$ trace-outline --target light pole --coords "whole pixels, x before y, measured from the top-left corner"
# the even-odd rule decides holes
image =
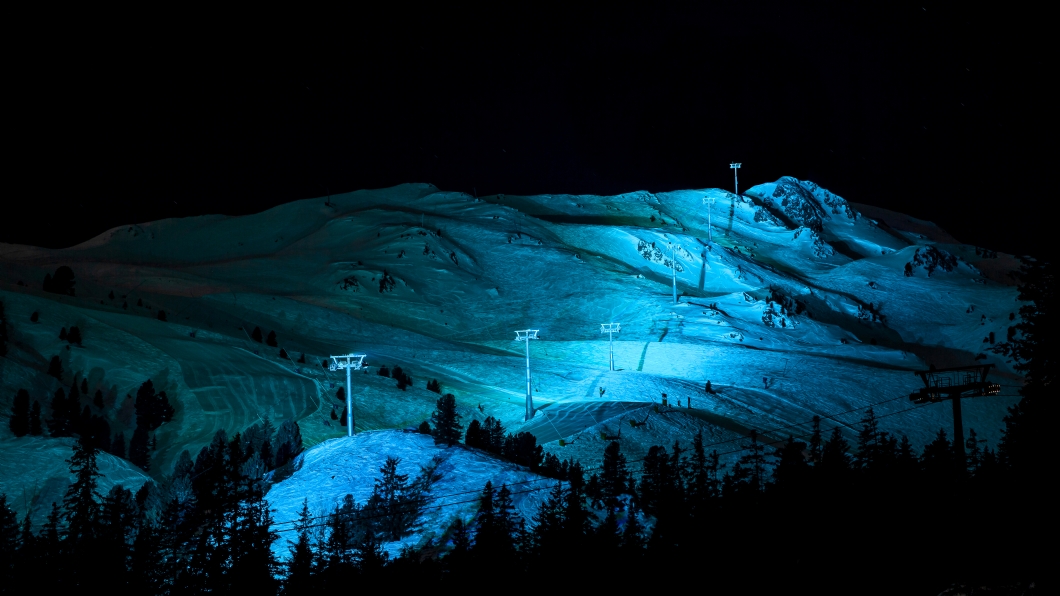
[[[346,369],[346,374],[347,424],[348,436],[352,437],[354,430],[354,420],[352,404],[352,389],[351,370],[361,370],[365,354],[348,354],[338,356],[330,355],[331,361],[329,365],[329,370],[334,371],[338,369]]]
[[[620,332],[620,323],[608,323],[606,324],[601,324],[601,333],[608,333],[610,342],[609,359],[609,364],[611,372],[615,370],[613,352],[613,333]]]
[[[515,341],[520,341],[525,342],[526,346],[526,409],[524,421],[528,421],[534,417],[535,412],[533,407],[532,398],[531,376],[529,346],[529,341],[538,339],[538,330],[531,330],[519,330],[515,331],[516,335]]]
[[[703,204],[708,205],[708,242],[712,242],[712,233],[711,210],[713,205],[715,201],[714,197],[705,196],[702,198]]]
[[[740,163],[732,162],[729,167],[734,170],[734,174],[735,192],[736,196],[739,196],[738,191],[738,170],[742,164]]]

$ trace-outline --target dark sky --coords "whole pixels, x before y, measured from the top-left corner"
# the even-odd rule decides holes
[[[9,189],[0,226],[0,241],[59,247],[76,244],[114,226],[162,218],[214,213],[249,214],[290,200],[416,181],[446,189],[481,194],[594,193],[732,186],[730,161],[742,161],[741,188],[787,175],[813,180],[847,198],[935,221],[964,242],[1020,254],[1045,255],[1046,161],[1054,117],[1046,117],[1046,86],[1053,82],[1046,17],[999,6],[947,8],[930,3],[886,3],[870,10],[851,2],[800,8],[789,2],[727,7],[698,2],[650,8],[542,8],[540,3],[490,12],[479,4],[426,15],[404,7],[391,14],[319,15],[317,25],[249,34],[173,27],[174,32],[51,34],[47,60],[27,49],[15,56],[5,79],[9,103]],[[15,205],[34,205],[25,216],[10,210]]]

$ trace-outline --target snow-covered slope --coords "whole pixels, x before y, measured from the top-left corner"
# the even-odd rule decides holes
[[[496,459],[480,451],[459,446],[448,447],[436,445],[431,437],[417,433],[394,431],[371,431],[348,437],[330,439],[308,451],[301,460],[301,468],[289,478],[271,488],[266,497],[274,511],[275,527],[286,540],[277,541],[273,547],[281,557],[287,555],[287,540],[294,540],[294,527],[304,502],[308,505],[315,523],[322,523],[348,493],[361,506],[367,501],[387,457],[399,457],[398,473],[414,478],[426,467],[433,469],[434,482],[426,496],[427,504],[412,534],[399,541],[385,544],[391,555],[397,555],[403,546],[421,546],[429,541],[440,542],[455,519],[471,520],[477,508],[477,500],[488,480],[497,490],[506,485],[511,492],[516,511],[526,520],[530,520],[549,489],[557,482],[528,472],[525,468]]]
[[[534,396],[539,415],[524,426],[561,457],[575,456],[595,466],[607,436],[618,436],[629,454],[655,443],[688,442],[696,431],[732,447],[751,429],[804,433],[813,414],[826,416],[825,427],[856,423],[868,405],[877,404],[882,429],[904,433],[921,445],[952,421],[943,404],[911,410],[905,396],[920,386],[913,370],[985,362],[998,365],[991,375],[1012,396],[1019,381],[1007,361],[987,349],[1005,338],[1018,304],[1009,271],[1017,265],[1012,258],[960,244],[930,223],[851,203],[810,182],[785,177],[737,196],[717,189],[602,196],[474,197],[414,184],[291,203],[251,216],[174,219],[116,228],[84,244],[60,251],[0,244],[0,293],[9,321],[10,353],[0,361],[0,407],[7,411],[17,389],[24,386],[45,407],[56,388],[69,386],[75,374],[106,395],[103,411],[114,431],[132,432],[130,395],[148,377],[177,405],[175,418],[159,428],[151,475],[167,474],[181,449],[199,450],[219,428],[233,434],[262,419],[296,418],[310,447],[345,434],[330,414],[343,408],[335,393],[345,378],[320,366],[329,353],[365,352],[371,369],[355,376],[353,393],[358,431],[407,428],[427,419],[438,396],[425,386],[431,378],[456,395],[464,422],[492,415],[513,431],[522,426],[525,379],[523,345],[512,341],[514,329],[540,329],[540,340],[531,343]],[[992,397],[965,403],[965,424],[995,445],[1003,414],[1014,397]],[[41,292],[43,277],[65,264],[76,273],[76,298]],[[376,373],[380,365],[401,366],[415,381],[406,391]],[[608,371],[608,339],[598,331],[601,322],[622,323],[614,345],[617,371]],[[58,338],[61,327],[80,328],[84,345],[72,346]],[[52,355],[60,355],[65,373],[62,383],[45,373]],[[253,328],[276,332],[277,348],[250,339]],[[671,259],[681,298],[676,306],[671,299]],[[716,392],[702,391],[709,379]]]

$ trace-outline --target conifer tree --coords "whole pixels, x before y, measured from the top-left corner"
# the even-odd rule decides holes
[[[618,441],[612,441],[605,449],[600,476],[601,488],[605,506],[609,508],[616,508],[621,509],[621,502],[618,497],[629,492],[629,473],[626,466],[626,457],[620,453],[620,447]]]
[[[551,555],[559,556],[559,551],[563,549],[565,519],[564,512],[564,491],[561,483],[557,482],[550,490],[547,497],[542,501],[532,519],[535,524],[531,534],[531,543],[534,554],[540,558],[545,558]]]
[[[481,425],[478,420],[473,420],[469,423],[465,433],[464,444],[469,447],[478,448],[483,448],[484,441],[483,441]]]
[[[822,448],[822,459],[818,467],[827,482],[839,481],[845,478],[851,468],[851,460],[848,454],[849,444],[845,439],[838,427],[834,427],[829,439]]]
[[[59,333],[58,337],[60,341],[67,341],[68,339],[68,333],[66,327],[62,327]]]
[[[639,512],[635,505],[630,507],[627,515],[627,519],[622,536],[621,547],[628,558],[639,558],[643,553],[646,543],[644,532],[644,527],[640,519]]]
[[[15,513],[7,504],[6,495],[0,493],[0,586],[8,587],[14,585],[16,555],[19,545],[19,530]]]
[[[116,457],[124,459],[126,456],[126,450],[124,434],[123,432],[118,432],[113,438],[111,442],[110,450],[109,452]]]
[[[822,447],[823,443],[820,425],[821,418],[816,415],[812,419],[812,433],[808,442],[810,462],[814,465],[820,463],[822,455]]]
[[[52,416],[48,421],[49,430],[52,437],[68,437],[73,435],[73,422],[69,417],[69,408],[65,392],[62,388],[56,390],[51,403]]]
[[[776,453],[777,464],[773,471],[773,481],[777,489],[791,495],[801,495],[807,486],[810,469],[803,454],[807,448],[807,444],[795,440],[790,434],[788,440]]]
[[[39,401],[35,400],[31,408],[29,418],[29,434],[32,436],[39,436],[43,434],[41,415],[41,409]]]
[[[58,355],[52,357],[49,363],[47,374],[61,381],[62,380],[63,370],[60,358]]]
[[[129,443],[128,458],[130,462],[146,471],[150,471],[150,452],[148,431],[142,426],[137,426]]]
[[[255,342],[262,343],[263,339],[262,333],[260,327],[256,326],[252,332],[251,337]]]
[[[869,407],[864,417],[860,420],[861,428],[858,435],[857,452],[854,462],[855,467],[861,470],[868,470],[877,464],[880,448],[880,435],[877,422],[873,408]]]
[[[1057,372],[1056,328],[1056,306],[1055,263],[1025,259],[1018,274],[1020,292],[1017,298],[1025,303],[1019,311],[1021,321],[1015,325],[1016,334],[1010,342],[1011,355],[1017,364],[1016,369],[1025,374],[1025,381],[1019,392],[1022,397],[1017,404],[1009,408],[1001,441],[998,447],[998,456],[1016,475],[1019,481],[1032,484],[1026,490],[1028,494],[1041,495],[1048,494],[1041,485],[1049,476],[1040,472],[1050,467],[1052,449],[1051,442],[1051,425],[1055,408],[1055,383]]]
[[[297,594],[308,593],[312,585],[312,577],[315,571],[315,555],[310,535],[310,529],[314,522],[306,499],[304,499],[295,528],[297,535],[297,541],[288,541],[290,558],[287,564],[287,573],[284,584],[284,593],[289,594]]]
[[[28,391],[24,389],[19,389],[15,396],[9,422],[9,428],[16,437],[22,437],[29,433],[30,421],[30,400]]]
[[[104,403],[103,394],[101,390],[97,389],[93,399],[93,404],[99,409],[103,409],[105,404]]]
[[[445,394],[436,401],[436,409],[431,416],[432,433],[436,443],[446,443],[449,447],[459,442],[462,427],[459,422],[461,415],[457,413],[455,397],[453,394]]]
[[[82,438],[74,443],[72,458],[66,461],[70,464],[70,470],[75,479],[68,489],[63,500],[63,517],[66,522],[65,543],[74,551],[92,546],[98,534],[101,496],[98,492],[98,482],[100,475],[98,468],[96,450],[90,441]]]
[[[266,339],[266,345],[273,347],[278,347],[276,335],[274,331],[270,331]]]
[[[72,326],[68,332],[66,337],[66,341],[71,344],[82,345],[82,336],[80,331],[77,326]]]

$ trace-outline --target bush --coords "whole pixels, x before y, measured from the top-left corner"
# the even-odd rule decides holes
[[[47,374],[61,381],[62,380],[63,370],[60,358],[58,355],[52,357],[49,363]]]
[[[429,422],[425,420],[421,423],[417,429],[419,433],[424,434],[431,435],[431,428]]]
[[[77,326],[72,326],[68,332],[67,331],[66,340],[71,344],[82,345],[82,338],[80,330]]]
[[[386,377],[390,377],[390,372],[389,368],[385,365],[382,365],[378,370],[377,374],[380,376]]]
[[[75,296],[75,283],[74,274],[71,268],[67,266],[60,266],[56,271],[54,276],[46,274],[43,284],[43,290],[47,292],[71,296]]]
[[[165,311],[163,310],[159,310],[157,314],[157,319],[164,322],[167,321],[167,317]]]

